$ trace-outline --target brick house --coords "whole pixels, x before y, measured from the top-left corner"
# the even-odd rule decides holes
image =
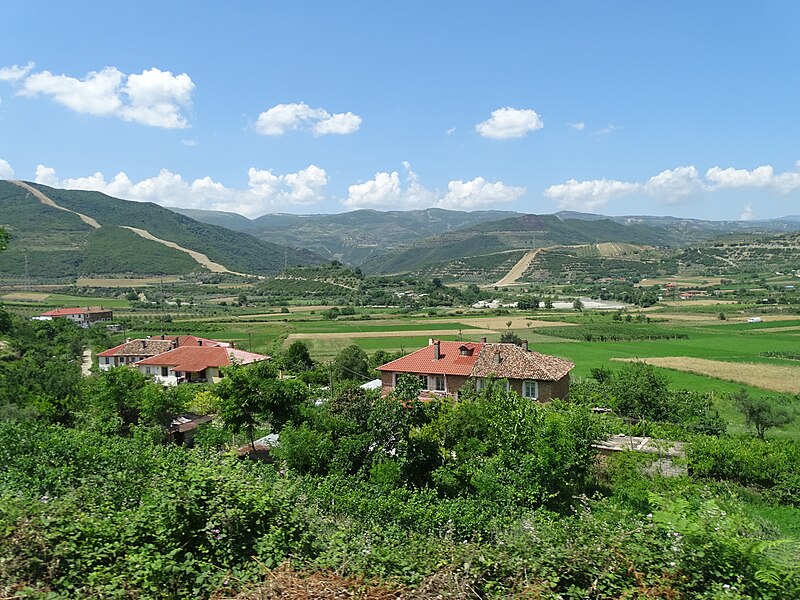
[[[165,385],[175,385],[183,383],[216,382],[223,378],[220,368],[234,364],[244,365],[265,360],[271,360],[269,356],[253,353],[229,347],[204,345],[201,338],[199,345],[184,345],[160,354],[137,361],[136,366],[143,374],[152,376],[156,381]]]
[[[42,313],[33,319],[42,320],[51,320],[57,318],[64,318],[73,322],[83,328],[88,328],[95,323],[100,322],[110,322],[113,318],[113,314],[111,310],[100,307],[72,307],[68,308],[59,308]]]
[[[134,366],[140,361],[169,351],[182,346],[232,347],[233,343],[207,339],[189,335],[171,336],[161,335],[161,336],[138,339],[128,339],[123,343],[97,354],[99,369],[103,371],[122,365]]]
[[[446,395],[457,398],[460,388],[470,379],[474,380],[479,390],[488,378],[506,379],[508,388],[524,397],[545,402],[554,398],[567,399],[569,394],[569,373],[574,366],[572,361],[528,350],[526,341],[520,346],[511,343],[461,342],[442,341],[431,339],[428,346],[376,368],[381,372],[382,396],[392,392],[400,375],[405,374],[417,375],[421,378],[423,390],[421,397]]]

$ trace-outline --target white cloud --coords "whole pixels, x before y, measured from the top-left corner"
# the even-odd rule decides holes
[[[545,195],[557,201],[561,209],[590,211],[599,209],[604,206],[613,198],[632,193],[640,188],[638,184],[614,180],[601,179],[597,180],[578,181],[570,178],[566,183],[550,186],[544,191]]]
[[[794,170],[777,173],[771,165],[764,165],[751,170],[744,169],[712,167],[708,169],[703,179],[694,165],[682,166],[662,171],[643,182],[630,182],[602,179],[579,181],[572,179],[563,184],[553,185],[545,189],[544,195],[557,201],[561,209],[594,210],[606,205],[611,199],[638,191],[653,197],[665,204],[673,205],[697,200],[710,193],[728,189],[754,188],[771,189],[784,194],[800,189],[800,161],[796,161]]]
[[[772,188],[784,194],[800,188],[800,161],[796,161],[794,171],[787,171],[776,174],[774,168],[769,165],[762,165],[751,170],[743,169],[713,167],[707,170],[706,177],[713,185],[715,189],[754,188]]]
[[[347,199],[341,202],[344,206],[351,209],[368,208],[392,210],[434,207],[457,210],[468,210],[490,206],[514,200],[525,192],[525,187],[508,186],[502,182],[490,183],[480,176],[469,182],[453,181],[448,182],[448,192],[443,195],[424,187],[408,162],[404,161],[403,166],[406,171],[405,187],[398,172],[378,172],[372,180],[349,186]]]
[[[683,166],[670,170],[665,170],[649,179],[642,187],[649,194],[659,198],[668,204],[678,204],[691,199],[704,192],[706,188],[699,177],[697,169],[693,166]]]
[[[47,71],[21,75],[18,79],[24,79],[18,95],[34,97],[40,95],[51,96],[54,101],[79,113],[100,116],[112,116],[123,120],[160,128],[185,128],[190,125],[182,111],[191,106],[191,98],[195,85],[187,74],[174,75],[170,72],[152,68],[139,74],[126,75],[114,67],[106,67],[98,72],[92,71],[82,79],[61,75],[55,75]]]
[[[619,129],[620,128],[610,123],[605,127],[600,129],[595,132],[595,135],[599,136],[606,135],[610,134]]]
[[[163,168],[156,176],[133,183],[125,172],[120,172],[109,181],[99,172],[87,177],[60,180],[53,168],[42,165],[37,166],[35,181],[48,186],[70,189],[96,190],[115,197],[138,201],[148,201],[161,205],[237,212],[246,216],[257,216],[273,210],[281,210],[291,206],[312,204],[324,200],[324,190],[329,178],[324,170],[313,164],[294,173],[275,175],[271,171],[252,167],[248,171],[248,188],[243,190],[227,187],[207,176],[189,182],[180,175]]]
[[[584,130],[585,126],[585,122],[568,122],[567,124],[571,129],[575,130],[580,131]]]
[[[445,131],[445,134],[448,136],[452,135],[456,130],[456,128],[457,127],[453,126],[451,127]]]
[[[483,137],[498,139],[520,138],[531,132],[541,129],[544,125],[542,119],[533,109],[517,109],[510,107],[505,107],[493,111],[489,119],[480,123],[475,126],[476,131]]]
[[[184,146],[191,147],[195,147],[199,145],[198,141],[194,139],[182,139],[181,142]]]
[[[23,78],[32,70],[35,65],[33,62],[29,62],[24,66],[15,65],[0,68],[0,81],[17,81]]]
[[[14,179],[14,171],[10,164],[4,159],[0,159],[0,179]]]
[[[739,220],[747,221],[754,220],[755,214],[750,203],[748,203],[743,207],[742,211],[739,216]]]
[[[343,135],[354,133],[360,128],[361,117],[351,112],[331,114],[321,108],[313,108],[305,103],[299,103],[279,104],[260,114],[257,119],[255,125],[256,132],[262,135],[277,136],[293,130],[309,130],[316,135],[338,134]]]
[[[436,203],[437,207],[442,208],[464,210],[471,210],[479,208],[493,208],[499,203],[509,202],[515,200],[525,192],[525,187],[510,186],[500,182],[490,183],[482,177],[478,177],[470,181],[449,181],[448,186],[448,193]]]

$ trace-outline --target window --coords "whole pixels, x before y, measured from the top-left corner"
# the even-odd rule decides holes
[[[110,365],[110,358],[108,357],[104,357],[104,364],[108,365],[109,363]]]
[[[475,382],[475,391],[479,391],[483,390],[486,386],[486,382],[484,378],[477,378]]]
[[[429,386],[429,382],[428,384],[429,379],[427,375],[422,375],[418,377],[420,377],[421,389],[426,390],[430,389]]]
[[[162,368],[161,366],[161,376],[163,377],[167,377],[168,375],[168,367],[163,366]]]
[[[151,368],[152,367],[148,366],[146,368],[146,373],[147,375],[151,375]]]
[[[530,380],[524,380],[523,383],[523,397],[533,399],[538,399],[538,382]]]
[[[438,376],[429,376],[429,382],[433,381],[433,390],[443,392],[445,391],[445,380],[444,376],[436,375]]]

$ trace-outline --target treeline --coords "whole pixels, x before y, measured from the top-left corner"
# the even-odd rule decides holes
[[[354,588],[369,582],[416,596],[584,598],[657,597],[680,598],[788,598],[800,596],[797,536],[752,515],[760,507],[786,514],[797,497],[797,443],[726,435],[708,395],[672,390],[663,376],[647,365],[626,365],[573,386],[571,402],[534,403],[506,390],[502,381],[493,381],[479,392],[466,386],[459,400],[419,401],[419,380],[402,377],[395,393],[383,398],[356,385],[390,355],[369,356],[353,345],[324,370],[313,363],[303,343],[293,344],[272,363],[229,368],[220,384],[164,389],[125,367],[86,377],[35,377],[25,361],[53,362],[54,373],[75,372],[83,345],[104,342],[100,333],[57,322],[28,323],[9,316],[0,322],[0,336],[12,351],[0,364],[3,416],[0,428],[0,587],[5,596],[76,598],[107,596],[195,598],[266,594],[257,587],[281,564],[301,579],[304,573],[330,571],[352,579]],[[593,441],[621,431],[690,441],[687,465],[693,474],[664,478],[651,457],[625,453],[598,464]],[[188,411],[218,415],[197,431],[194,448],[165,444],[165,426],[174,414]],[[238,458],[233,450],[269,433],[278,434],[267,463]],[[594,406],[609,406],[622,417],[593,414]],[[297,376],[293,380],[279,377],[278,367]]]

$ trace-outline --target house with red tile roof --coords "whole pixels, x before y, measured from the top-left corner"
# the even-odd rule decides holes
[[[473,380],[479,390],[490,377],[507,381],[508,388],[527,398],[544,401],[556,398],[567,399],[569,394],[569,373],[575,365],[571,361],[529,350],[526,341],[520,346],[509,343],[486,343],[484,339],[481,343],[444,341],[431,339],[428,346],[376,368],[381,372],[382,395],[387,395],[393,391],[400,376],[404,374],[419,376],[422,383],[422,397],[445,395],[457,398],[460,389],[469,380]]]
[[[114,367],[125,365],[133,366],[140,361],[169,351],[178,347],[187,346],[232,347],[233,343],[202,338],[190,335],[169,336],[161,335],[161,336],[138,339],[127,339],[124,343],[97,354],[99,368],[104,371]]]
[[[44,312],[33,319],[42,320],[51,320],[57,318],[63,318],[71,321],[83,328],[87,328],[98,322],[110,322],[113,318],[113,314],[111,310],[100,307],[70,307],[68,308],[60,308]]]
[[[136,365],[140,372],[153,377],[156,381],[166,385],[175,385],[183,383],[210,382],[219,381],[223,376],[220,369],[233,364],[244,365],[265,360],[270,360],[271,357],[230,347],[204,345],[201,340],[200,344],[180,346],[166,352],[138,361]]]

